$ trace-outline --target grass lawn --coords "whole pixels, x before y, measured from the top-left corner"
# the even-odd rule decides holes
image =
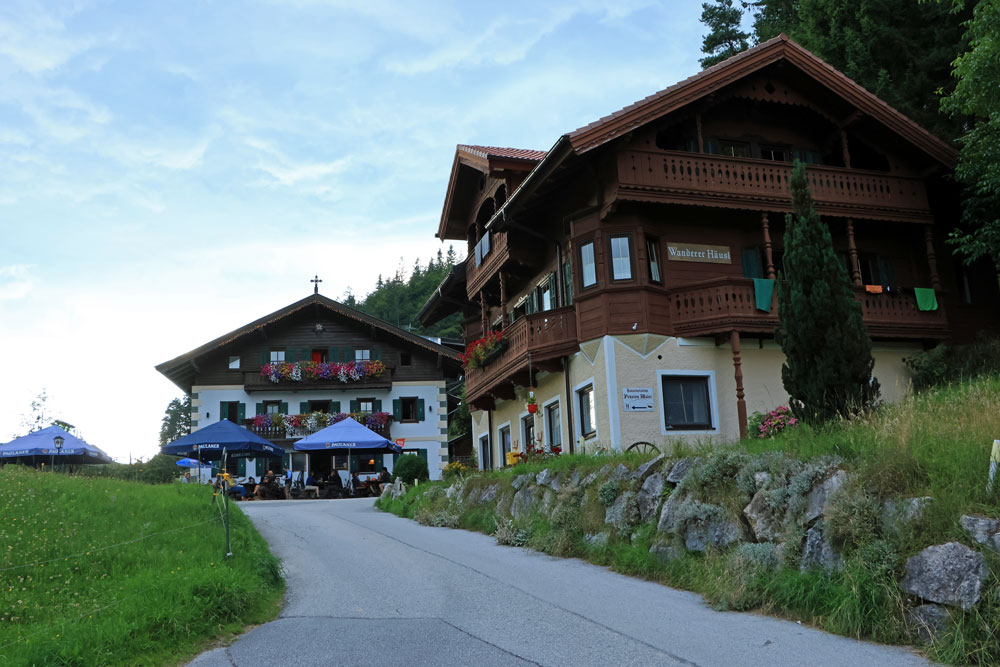
[[[220,513],[208,486],[176,484],[158,485],[39,472],[15,464],[0,468],[0,665],[171,665],[185,662],[216,639],[228,637],[245,626],[274,619],[284,590],[278,561],[237,505],[231,504],[232,557],[225,560],[225,538]]]

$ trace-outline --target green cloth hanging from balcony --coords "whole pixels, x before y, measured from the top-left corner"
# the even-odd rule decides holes
[[[935,291],[930,288],[914,288],[914,291],[919,311],[936,311],[938,307]]]
[[[774,288],[774,279],[754,278],[755,301],[757,309],[766,312],[770,312],[773,292]]]

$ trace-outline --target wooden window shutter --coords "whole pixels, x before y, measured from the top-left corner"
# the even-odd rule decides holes
[[[285,361],[289,363],[295,362],[297,359],[296,354],[296,350],[292,348],[287,348],[285,351]]]
[[[241,402],[238,405],[238,409],[237,422],[242,426],[246,419],[246,407],[245,403]]]
[[[338,362],[338,353],[337,348],[333,347],[328,347],[327,360],[329,362]]]
[[[382,402],[379,398],[374,401],[373,407],[373,411],[377,412],[381,412],[382,410]]]
[[[341,409],[341,405],[339,401],[331,401],[330,406],[331,404],[331,413],[336,414],[340,413]]]
[[[741,252],[741,258],[744,278],[762,278],[764,277],[760,254],[758,247],[744,247]]]
[[[246,476],[246,458],[239,458],[237,461],[237,476],[242,477]]]
[[[343,354],[343,362],[345,363],[349,362],[354,361],[355,356],[354,347],[345,347],[342,352]]]
[[[550,304],[551,308],[555,308],[559,306],[556,289],[556,279],[554,271],[553,273],[550,273],[548,280],[548,286],[550,298]]]
[[[371,355],[371,360],[381,360],[381,356],[379,347],[373,346],[370,353]]]
[[[299,355],[298,359],[301,361],[311,361],[312,359],[311,348],[303,348],[299,351]]]
[[[401,413],[401,400],[397,398],[398,399],[393,399],[393,418],[395,422],[400,422],[402,418]]]
[[[255,415],[261,415],[266,414],[266,407],[263,402],[259,402],[255,404]]]
[[[289,411],[288,410],[288,403],[286,402],[281,402],[280,405],[280,412],[287,415]]]
[[[310,412],[309,407],[309,402],[307,401],[304,401],[300,402],[300,414],[307,414]]]
[[[570,262],[566,261],[563,266],[563,275],[564,279],[563,281],[565,293],[565,300],[564,305],[571,305],[573,302],[573,284],[572,267]]]
[[[226,402],[220,402],[219,407],[219,419],[220,421],[228,418],[228,413],[227,406]]]
[[[356,413],[360,411],[359,399],[351,399],[350,402],[350,413]]]
[[[260,362],[262,366],[269,363],[269,350],[264,350],[260,352]]]
[[[425,413],[425,401],[421,398],[417,398],[417,413],[418,421],[425,421],[424,411]]]

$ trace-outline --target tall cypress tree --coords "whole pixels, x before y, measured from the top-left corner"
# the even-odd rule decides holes
[[[871,341],[863,324],[860,304],[855,300],[846,271],[834,252],[829,230],[816,213],[810,196],[804,163],[796,162],[791,181],[794,214],[786,214],[785,252],[778,290],[780,323],[776,338],[786,357],[782,370],[783,384],[791,399],[791,408],[794,415],[806,422],[821,423],[837,416],[848,417],[873,405],[879,395],[879,384],[872,376],[873,363]]]

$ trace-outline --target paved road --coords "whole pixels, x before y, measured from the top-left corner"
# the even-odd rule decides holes
[[[254,667],[259,665],[488,666],[527,665],[691,665],[708,666],[806,665],[810,667],[878,665],[888,667],[930,664],[907,650],[854,641],[781,620],[750,614],[714,612],[699,596],[617,574],[578,560],[557,559],[524,549],[496,546],[491,537],[459,530],[431,528],[374,510],[371,499],[324,501],[278,501],[241,504],[285,565],[288,587],[287,603],[279,619],[250,631],[228,648],[209,651],[190,663],[195,666]]]

